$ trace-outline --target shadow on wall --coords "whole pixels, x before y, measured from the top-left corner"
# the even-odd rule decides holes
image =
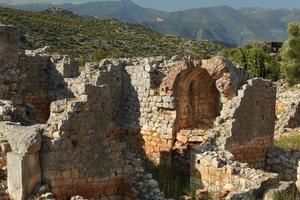
[[[20,69],[20,81],[22,85],[21,95],[24,99],[25,103],[32,105],[36,110],[36,114],[35,119],[42,122],[46,122],[49,118],[50,114],[50,108],[51,102],[68,98],[72,98],[74,97],[71,91],[67,87],[67,85],[62,74],[57,71],[55,64],[51,62],[49,56],[41,56],[37,54],[35,55],[22,55],[20,56],[18,68]]]
[[[209,74],[206,69],[200,68],[196,68],[179,74],[175,82],[173,91],[176,99],[176,108],[177,116],[174,129],[175,133],[183,129],[203,129],[205,130],[213,127],[215,119],[220,113],[220,95],[215,85],[215,81]]]
[[[121,100],[117,116],[110,125],[109,132],[110,136],[127,142],[129,150],[139,154],[144,158],[144,165],[147,170],[152,173],[167,197],[179,197],[179,195],[190,193],[189,166],[190,147],[183,149],[180,152],[172,149],[176,140],[176,133],[182,129],[208,129],[212,127],[215,119],[219,114],[220,110],[220,94],[216,87],[215,81],[209,74],[207,70],[199,67],[185,70],[176,75],[176,79],[169,90],[175,92],[171,95],[167,96],[157,94],[154,90],[150,95],[149,90],[158,88],[162,80],[162,74],[153,72],[147,73],[143,71],[136,73],[139,70],[126,66],[122,78]],[[170,117],[170,121],[173,125],[171,139],[167,140],[161,139],[161,133],[152,129],[155,126],[163,127],[164,123],[150,125],[153,118],[160,117],[166,118],[175,113],[177,118]],[[162,106],[155,110],[149,104],[157,98],[175,99],[175,107],[169,107],[158,103]],[[154,162],[153,157],[158,158],[159,162]],[[163,148],[168,145],[170,148]],[[156,112],[159,115],[152,114]],[[183,167],[188,170],[182,170]],[[180,157],[181,160],[176,159]]]

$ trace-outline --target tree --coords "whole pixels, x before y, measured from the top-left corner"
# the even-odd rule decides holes
[[[282,50],[282,59],[281,72],[283,79],[287,81],[290,85],[292,85],[300,83],[300,24],[292,23],[288,25],[288,39],[284,44]]]
[[[240,65],[246,69],[252,77],[264,77],[265,79],[266,73],[266,63],[268,55],[260,48],[255,47],[253,48],[244,49],[246,48],[240,48],[233,52],[231,59],[233,62]]]
[[[280,63],[281,57],[278,55],[275,56],[268,53],[265,43],[251,43],[253,44],[249,44],[242,48],[237,48],[228,50],[225,55],[230,60],[234,63],[235,63],[243,67],[247,70],[251,77],[260,77],[270,79],[273,81],[277,81],[280,77]]]
[[[266,72],[266,64],[265,66],[266,60],[266,55],[261,48],[252,48],[248,50],[247,51],[247,69],[249,73],[252,77],[261,77],[265,78]]]

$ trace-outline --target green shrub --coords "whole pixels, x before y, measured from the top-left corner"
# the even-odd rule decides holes
[[[282,50],[282,61],[281,72],[283,79],[287,81],[290,85],[292,85],[300,83],[300,24],[292,23],[288,25],[288,35],[289,33],[288,39],[284,44]]]
[[[245,68],[249,73],[251,77],[260,77],[270,79],[274,81],[277,81],[280,77],[280,56],[273,56],[267,52],[266,47],[259,43],[256,43],[252,45],[247,45],[246,47],[242,48],[238,48],[231,50],[225,54],[231,61]]]

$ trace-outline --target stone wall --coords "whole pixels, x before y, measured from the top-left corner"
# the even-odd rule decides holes
[[[276,131],[277,137],[279,137],[289,130],[287,129],[292,129],[300,127],[300,91],[299,93],[300,85],[296,85],[292,87],[290,87],[286,85],[279,85],[278,88],[276,107],[277,113]]]
[[[49,182],[52,189],[59,199],[66,199],[75,193],[80,194],[88,198],[113,194],[117,189],[125,180],[125,174],[128,176],[133,175],[133,168],[124,159],[124,151],[125,145],[110,138],[107,134],[107,127],[114,114],[115,101],[120,93],[121,68],[115,64],[108,63],[107,65],[87,65],[85,73],[75,83],[69,85],[76,87],[71,88],[77,98],[56,101],[51,104],[51,114],[44,133],[45,138],[42,144],[41,159],[42,177],[43,181]]]
[[[200,199],[208,196],[213,199],[263,199],[264,193],[266,193],[268,188],[277,187],[278,179],[276,174],[268,173],[250,168],[246,164],[235,161],[233,156],[230,152],[217,149],[217,147],[209,145],[203,145],[195,148],[192,154],[191,165],[191,188]]]
[[[143,170],[140,157],[154,164],[166,165],[187,171],[191,168],[192,182],[196,187],[222,196],[247,195],[260,198],[266,191],[265,185],[277,188],[272,184],[277,183],[284,188],[289,188],[289,184],[279,184],[276,175],[252,169],[238,161],[246,162],[257,168],[265,166],[267,149],[272,146],[275,115],[275,88],[271,82],[261,79],[253,79],[244,84],[248,77],[244,70],[235,66],[221,57],[216,57],[202,62],[176,56],[169,60],[163,57],[122,59],[105,59],[98,63],[87,63],[84,70],[79,76],[78,63],[67,56],[52,56],[47,54],[49,47],[21,53],[18,63],[10,68],[9,61],[0,66],[0,107],[0,121],[6,121],[4,128],[0,132],[0,139],[12,147],[8,155],[8,172],[9,190],[13,199],[25,199],[38,182],[46,183],[57,198],[64,200],[78,194],[86,198],[119,196],[131,199],[162,199],[157,182]],[[11,122],[21,122],[21,128],[28,131],[11,131],[19,126]],[[42,123],[40,132],[36,132],[34,124]],[[29,136],[20,137],[16,132]],[[211,147],[202,151],[203,146]]]
[[[16,66],[18,62],[18,51],[19,33],[17,27],[3,26],[0,25],[0,99],[9,99],[15,96],[16,92],[18,88],[18,76]]]
[[[18,60],[18,51],[19,43],[18,45],[19,39],[19,31],[16,27],[10,26],[4,26],[0,25],[0,64],[2,64],[4,63],[11,66],[15,66],[17,64]]]
[[[162,56],[157,58],[137,59],[133,59],[125,61],[125,70],[122,82],[122,96],[119,114],[115,123],[111,124],[111,128],[112,132],[126,135],[125,140],[141,149],[145,156],[153,162],[157,164],[163,161],[170,166],[172,159],[172,151],[176,141],[176,134],[182,129],[198,129],[206,130],[214,126],[214,121],[220,113],[221,100],[230,98],[236,95],[237,91],[247,75],[240,76],[238,71],[230,62],[225,62],[223,58],[218,57],[205,61],[203,67],[199,61],[194,61],[188,58],[173,58],[170,60],[165,60]],[[222,84],[226,80],[228,85]]]
[[[49,96],[50,83],[49,79],[50,65],[50,60],[48,56],[42,56],[37,54],[35,55],[26,55],[20,56],[18,68],[19,76],[19,81],[20,85],[20,89],[19,94],[21,99],[22,97],[24,102],[28,103],[36,109],[36,119],[40,120],[44,120],[46,121],[49,117],[50,112],[49,110],[51,102]]]
[[[274,147],[269,150],[267,157],[266,168],[266,170],[276,173],[278,173],[281,179],[287,181],[296,181],[297,179],[297,172],[298,162],[300,159],[300,152],[294,151],[289,151],[275,147]]]
[[[122,82],[122,93],[120,109],[118,116],[118,120],[119,128],[122,133],[130,133],[130,136],[124,138],[131,144],[141,149],[150,160],[155,163],[161,163],[159,161],[170,162],[171,151],[174,139],[174,134],[173,129],[176,116],[175,107],[175,98],[164,94],[160,95],[156,88],[157,82],[162,81],[158,70],[170,65],[170,66],[178,64],[170,61],[164,60],[164,58],[153,58],[151,59],[144,59],[134,60],[126,64]],[[158,80],[154,84],[154,80]]]
[[[257,168],[261,168],[264,167],[268,149],[273,145],[275,120],[275,111],[276,89],[272,82],[257,78],[248,81],[238,93],[238,96],[234,98],[230,104],[230,110],[226,111],[232,120],[228,121],[226,126],[229,127],[230,136],[226,139],[225,148],[229,151],[233,153],[237,160],[248,163]]]

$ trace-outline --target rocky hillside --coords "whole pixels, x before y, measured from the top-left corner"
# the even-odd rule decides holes
[[[83,61],[96,60],[106,57],[121,57],[144,56],[151,56],[160,55],[171,56],[177,54],[191,55],[196,58],[208,58],[226,47],[213,42],[189,40],[178,37],[170,36],[166,36],[151,30],[145,28],[139,25],[121,22],[116,20],[109,19],[105,20],[89,19],[80,17],[71,13],[59,11],[54,13],[53,10],[41,12],[33,12],[23,11],[6,8],[0,8],[0,24],[8,24],[15,25],[21,28],[22,34],[22,44],[21,48],[26,49],[33,49],[49,45],[51,46],[54,52],[67,54],[82,58]]]
[[[105,1],[80,4],[70,4],[54,5],[69,10],[79,15],[92,17],[100,19],[115,18],[124,21],[137,23],[161,33],[181,36],[194,39],[202,39],[213,40],[231,44],[244,44],[256,40],[263,40],[283,41],[287,39],[286,29],[289,22],[296,22],[300,20],[300,11],[296,9],[292,10],[284,9],[243,8],[241,9],[236,9],[226,6],[220,6],[204,8],[173,12],[165,12],[152,9],[148,9],[137,5],[131,1]],[[19,5],[15,8],[33,11],[39,11],[50,8],[54,4],[30,4],[28,5]]]

